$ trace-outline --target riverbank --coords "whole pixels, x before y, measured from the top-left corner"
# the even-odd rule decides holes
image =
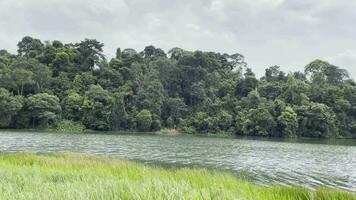
[[[68,128],[64,128],[60,129],[55,128],[37,129],[0,129],[0,131],[25,132],[33,132],[54,133],[77,134],[94,134],[98,133],[103,134],[101,133],[110,134],[124,134],[147,135],[153,135],[174,136],[178,136],[182,135],[187,136],[208,137],[213,138],[227,138],[252,139],[272,141],[286,141],[290,142],[297,141],[308,141],[306,142],[314,141],[316,142],[321,141],[324,143],[328,143],[332,140],[332,143],[339,143],[336,141],[345,141],[349,140],[352,141],[356,141],[356,138],[328,138],[306,137],[268,137],[258,136],[236,135],[232,135],[228,133],[218,132],[220,133],[199,133],[191,134],[182,132],[177,129],[162,129],[158,131],[154,131],[144,132],[136,130],[128,130],[106,131],[102,131],[87,129],[83,129],[72,127]]]
[[[313,191],[304,188],[296,187],[274,186],[267,187],[258,185],[238,179],[233,175],[226,172],[214,171],[202,169],[167,169],[121,160],[75,154],[51,154],[41,155],[22,153],[24,154],[0,154],[0,199],[247,199],[260,200],[291,199],[341,199],[356,199],[356,195],[347,192],[325,189],[320,189]]]
[[[172,136],[178,136],[182,135],[187,136],[208,137],[215,138],[228,138],[245,137],[247,136],[242,136],[226,134],[222,133],[216,134],[211,133],[203,134],[202,133],[190,134],[182,132],[177,129],[162,129],[158,131],[152,131],[144,132],[136,130],[128,130],[106,131],[102,131],[87,129],[77,130],[79,129],[68,129],[70,128],[62,129],[51,128],[47,128],[45,129],[0,129],[0,131],[21,132],[41,132],[45,133],[76,134],[94,134],[98,133],[103,134],[101,133],[110,134],[116,134],[123,135],[127,134],[140,135],[151,135]],[[268,137],[259,137],[262,138],[270,138]],[[274,137],[269,137],[272,138]]]

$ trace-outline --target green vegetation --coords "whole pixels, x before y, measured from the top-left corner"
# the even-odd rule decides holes
[[[346,71],[325,61],[316,60],[306,65],[304,72],[284,72],[277,66],[267,67],[264,76],[258,79],[244,61],[242,54],[223,54],[214,52],[188,51],[178,48],[171,49],[167,54],[159,48],[148,46],[140,53],[132,49],[117,49],[116,56],[108,61],[103,54],[103,44],[96,40],[86,39],[78,43],[63,44],[59,41],[48,41],[44,43],[38,39],[26,36],[18,44],[18,55],[12,54],[4,50],[0,50],[0,128],[33,129],[53,127],[58,130],[78,130],[83,126],[87,129],[105,131],[119,130],[156,132],[162,129],[174,129],[184,133],[218,135],[238,135],[288,137],[356,138],[356,82],[349,78]]]
[[[230,173],[200,169],[167,169],[139,164],[126,161],[75,154],[59,154],[45,155],[23,154],[2,154],[0,158],[0,199],[24,199],[28,200],[35,199],[233,199],[256,200],[309,200],[325,200],[329,199],[338,200],[356,200],[356,195],[347,192],[325,189],[320,189],[313,191],[304,188],[296,187],[276,186],[266,187],[240,180]]]
[[[76,122],[75,122],[68,120],[63,120],[57,123],[55,129],[54,127],[54,131],[64,133],[81,133],[85,130],[85,126]]]

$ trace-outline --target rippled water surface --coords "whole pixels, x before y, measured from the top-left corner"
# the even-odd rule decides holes
[[[356,192],[356,141],[352,140],[346,145],[341,142],[337,145],[333,144],[302,142],[292,142],[264,141],[247,139],[215,138],[184,136],[171,137],[154,135],[102,134],[70,134],[0,131],[0,152],[7,152],[27,151],[36,152],[76,152],[139,160],[146,163],[158,163],[181,166],[201,166],[205,167],[232,170],[239,174],[244,175],[260,183],[267,184],[274,183],[290,185],[301,185],[310,187],[321,186],[344,189]]]

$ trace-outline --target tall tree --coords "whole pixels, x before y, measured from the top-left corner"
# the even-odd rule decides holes
[[[25,36],[18,44],[18,52],[19,54],[27,57],[31,57],[33,58],[42,53],[44,46],[42,42],[38,39],[33,38],[29,36]]]
[[[102,52],[103,52],[103,48],[104,44],[94,39],[85,39],[85,40],[75,45],[79,53],[78,61],[80,65],[80,70],[82,71],[86,71],[94,69],[94,67],[100,63],[100,62],[105,60],[105,57]]]
[[[87,127],[91,129],[98,130],[111,130],[110,123],[111,109],[113,100],[112,97],[108,91],[103,89],[100,85],[91,85],[89,89],[85,94],[82,109],[83,107],[83,124]]]
[[[0,88],[0,128],[6,128],[10,126],[13,121],[13,117],[17,115],[18,111],[22,108],[23,104],[21,98],[14,96],[8,91],[6,89],[2,88]]]
[[[47,94],[48,93],[39,93],[29,97],[26,104],[26,109],[28,112],[29,118],[31,119],[31,123],[32,127],[46,128],[47,127],[49,123],[54,123],[58,116],[58,115],[61,111],[61,107],[59,103],[59,98],[55,96]]]

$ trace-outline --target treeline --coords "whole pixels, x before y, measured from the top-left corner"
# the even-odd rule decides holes
[[[24,37],[18,44],[18,54],[14,55],[4,50],[0,50],[0,128],[38,128],[76,126],[94,130],[126,130],[155,131],[165,128],[178,129],[183,132],[192,133],[232,134],[258,136],[295,137],[299,136],[314,137],[356,137],[356,83],[348,77],[347,71],[321,60],[316,60],[307,65],[304,72],[284,73],[277,65],[267,68],[263,77],[258,79],[244,61],[244,57],[239,54],[228,55],[213,52],[189,51],[178,48],[171,49],[167,54],[162,50],[153,46],[147,46],[141,53],[131,49],[117,50],[115,58],[108,61],[103,54],[103,44],[95,40],[86,40],[73,44],[64,44],[59,41],[45,42],[29,37]]]

